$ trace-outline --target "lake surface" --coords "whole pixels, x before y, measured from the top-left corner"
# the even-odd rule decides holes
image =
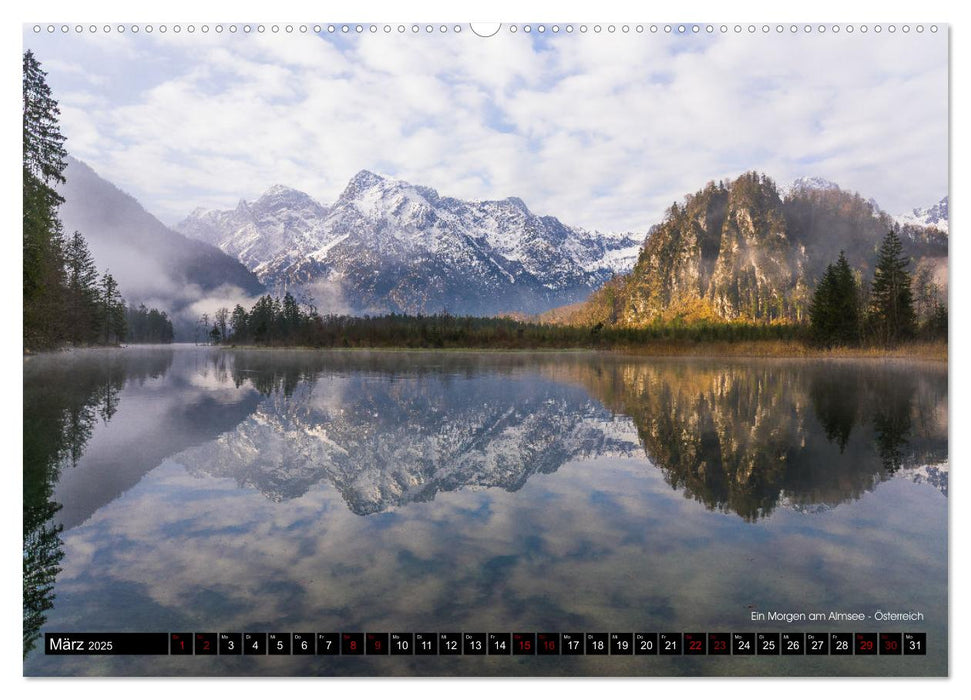
[[[61,353],[24,359],[24,672],[28,675],[477,675],[945,675],[947,671],[947,366],[900,361],[658,360],[587,354],[247,351],[171,346]],[[927,632],[928,656],[622,657],[45,657],[41,635],[50,631],[229,632],[769,632]],[[752,621],[761,612],[880,612],[920,611],[923,622],[812,622]]]

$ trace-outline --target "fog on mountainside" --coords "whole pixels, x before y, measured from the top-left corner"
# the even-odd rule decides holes
[[[87,241],[99,271],[109,270],[120,286],[121,293],[129,303],[142,303],[167,311],[173,318],[178,339],[190,340],[200,311],[211,311],[217,306],[230,305],[238,300],[247,303],[264,291],[264,287],[254,275],[236,260],[209,244],[188,238],[168,228],[141,206],[138,201],[101,177],[85,163],[70,157],[64,174],[67,181],[57,188],[65,200],[59,210],[64,232],[80,231]]]

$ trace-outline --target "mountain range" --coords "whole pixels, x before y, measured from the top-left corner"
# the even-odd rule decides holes
[[[429,314],[439,312],[486,315],[508,312],[534,313],[583,299],[614,275],[631,269],[644,236],[603,234],[565,225],[555,217],[535,215],[517,196],[497,201],[465,201],[440,195],[436,190],[362,171],[356,174],[333,205],[323,205],[303,192],[277,184],[253,202],[241,201],[234,210],[196,210],[176,227],[187,236],[214,245],[241,261],[268,287],[278,291],[296,288],[312,294],[322,312]]]
[[[70,157],[60,192],[66,199],[59,212],[66,232],[83,232],[100,270],[110,269],[127,300],[157,306],[174,316],[180,338],[191,337],[202,299],[209,305],[250,304],[256,295],[292,290],[313,298],[320,313],[379,314],[383,313],[534,314],[573,304],[558,320],[640,323],[659,316],[698,315],[728,319],[803,319],[814,283],[842,249],[853,267],[868,276],[878,244],[890,227],[898,225],[906,253],[929,270],[939,289],[947,294],[948,200],[894,218],[873,201],[819,177],[801,178],[783,189],[763,174],[748,173],[730,182],[711,183],[672,207],[647,235],[605,234],[566,225],[553,216],[538,216],[518,197],[489,201],[462,201],[423,187],[361,170],[332,205],[324,205],[297,189],[276,185],[252,202],[241,201],[234,210],[196,210],[172,230],[85,164]]]

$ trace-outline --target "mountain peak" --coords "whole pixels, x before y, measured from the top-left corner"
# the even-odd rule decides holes
[[[263,192],[256,201],[263,202],[278,200],[298,200],[311,199],[309,195],[304,192],[288,186],[280,184],[275,184]]]
[[[361,169],[349,181],[347,185],[341,194],[338,200],[351,201],[358,199],[364,193],[386,182],[386,178],[365,169]]]
[[[516,196],[507,197],[505,201],[511,204],[517,208],[524,212],[529,213],[529,209],[525,203],[522,199]]]
[[[265,191],[258,199],[251,203],[247,202],[241,202],[239,208],[246,208],[252,206],[261,211],[274,211],[282,209],[305,208],[319,208],[320,206],[311,196],[304,192],[281,184],[275,184]]]
[[[381,183],[385,181],[385,178],[366,169],[362,169],[353,176],[349,182],[349,186],[354,185],[361,189],[365,189]]]
[[[797,178],[790,187],[790,191],[803,190],[842,190],[837,184],[827,179],[815,176]]]
[[[279,184],[274,184],[263,193],[262,197],[273,196],[277,196],[282,194],[286,194],[299,191],[285,185]]]

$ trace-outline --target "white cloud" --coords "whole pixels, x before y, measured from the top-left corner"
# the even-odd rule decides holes
[[[504,32],[488,41],[467,34],[343,36],[335,40],[305,35],[133,35],[92,38],[25,36],[51,74],[71,151],[138,198],[151,211],[172,224],[197,206],[224,207],[255,197],[273,183],[287,183],[327,202],[336,198],[354,171],[368,168],[465,198],[522,197],[533,210],[590,228],[645,231],[671,202],[711,181],[760,168],[783,184],[802,175],[821,175],[878,200],[891,213],[934,202],[947,191],[947,38],[944,34],[693,36],[573,34],[537,40]]]

